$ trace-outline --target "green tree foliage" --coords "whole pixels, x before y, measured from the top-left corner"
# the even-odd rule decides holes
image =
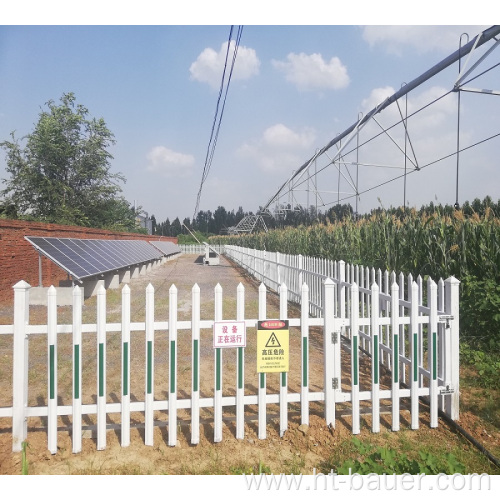
[[[0,193],[5,197],[5,204],[16,206],[17,214],[48,222],[128,230],[135,229],[135,214],[133,208],[121,195],[120,182],[126,182],[122,174],[109,172],[111,156],[109,149],[115,142],[114,136],[102,118],[91,118],[87,108],[77,103],[73,92],[62,95],[58,104],[50,99],[42,110],[32,132],[20,140],[11,132],[11,139],[0,143],[6,154],[6,169],[11,178],[2,180],[7,187]]]

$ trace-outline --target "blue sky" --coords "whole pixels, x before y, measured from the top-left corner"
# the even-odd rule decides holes
[[[112,172],[122,172],[127,180],[122,192],[131,203],[135,201],[158,220],[192,217],[203,170],[222,74],[223,60],[230,24],[186,24],[181,15],[179,24],[148,14],[149,24],[135,25],[132,14],[107,26],[108,16],[104,15],[101,26],[82,17],[78,25],[63,16],[55,26],[48,15],[22,22],[22,14],[13,15],[11,23],[0,26],[0,139],[6,139],[14,129],[19,137],[31,132],[45,101],[58,100],[64,92],[74,92],[78,102],[86,106],[92,116],[103,117],[118,142],[112,149]],[[254,212],[271,198],[286,179],[321,147],[356,121],[358,113],[366,111],[457,49],[461,32],[468,32],[471,38],[486,26],[437,25],[403,26],[357,25],[258,25],[251,16],[244,27],[210,173],[203,187],[199,210],[215,210],[218,206]],[[426,164],[456,147],[456,94],[427,115],[424,126],[415,122],[412,138],[419,164]],[[461,155],[460,200],[500,196],[498,161],[499,138]],[[455,200],[455,159],[430,166],[407,179],[407,200],[412,207],[431,201],[452,204]],[[498,133],[499,96],[469,95],[463,98],[462,141],[471,141]],[[403,203],[402,181],[362,194],[358,200],[360,211]],[[455,65],[426,87],[412,94],[408,104],[415,109],[427,94],[451,88],[459,70]],[[359,176],[360,192],[386,180],[387,169],[364,166]],[[326,169],[321,184],[323,190],[340,197],[336,171]],[[402,166],[402,157],[380,158],[382,146],[363,158],[366,163],[388,162]],[[488,74],[490,88],[500,90],[499,69]],[[6,177],[3,151],[0,155],[0,178]],[[312,204],[316,197],[309,192],[307,201]],[[438,150],[438,146],[447,143],[448,149]]]

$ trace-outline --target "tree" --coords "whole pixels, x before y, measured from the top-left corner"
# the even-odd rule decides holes
[[[97,227],[131,229],[135,228],[135,213],[129,203],[121,196],[120,182],[126,182],[120,173],[110,173],[110,161],[113,157],[108,150],[115,142],[114,136],[102,118],[90,118],[88,109],[81,104],[77,104],[73,93],[62,94],[59,105],[51,100],[46,103],[47,109],[42,109],[33,132],[22,138],[24,145],[11,132],[11,140],[2,141],[0,145],[6,152],[7,171],[11,177],[3,180],[6,187],[1,193],[5,196],[6,203],[13,204],[20,216],[27,215],[42,221]]]

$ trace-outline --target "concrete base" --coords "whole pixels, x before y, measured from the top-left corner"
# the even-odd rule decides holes
[[[119,282],[122,283],[126,284],[130,283],[131,277],[131,270],[129,269],[123,269],[118,272],[119,277]]]
[[[139,276],[140,272],[140,268],[137,264],[136,266],[131,267],[131,279],[137,278]]]
[[[101,284],[104,286],[105,285],[105,281],[101,279],[97,280],[86,280],[83,282],[84,292],[84,298],[88,298],[96,294],[96,293],[98,289]]]
[[[56,288],[57,294],[57,306],[63,306],[72,305],[73,295],[73,285],[78,284],[83,290],[84,299],[90,298],[96,294],[99,287],[102,283],[105,289],[118,289],[121,284],[129,283],[134,278],[145,275],[158,268],[165,263],[176,258],[180,255],[179,253],[150,262],[134,266],[111,273],[105,275],[99,279],[95,278],[84,279],[82,284],[69,280],[61,280]],[[47,287],[32,287],[30,290],[29,301],[30,305],[40,305],[47,306]],[[213,266],[213,261],[209,263]]]
[[[116,272],[104,275],[104,285],[106,289],[115,289],[119,288],[120,281],[119,280],[119,274]]]

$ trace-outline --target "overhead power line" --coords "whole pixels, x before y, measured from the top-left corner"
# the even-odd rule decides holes
[[[211,131],[210,139],[207,148],[206,157],[199,189],[197,197],[195,209],[193,215],[194,220],[198,212],[203,186],[209,174],[214,155],[223,116],[231,78],[232,76],[243,29],[243,26],[238,26],[237,32],[235,41],[233,35],[234,26],[231,26],[227,47],[223,72]],[[231,63],[226,82],[226,76],[231,48],[234,42],[234,48]],[[221,98],[224,93],[224,96],[221,107]]]

